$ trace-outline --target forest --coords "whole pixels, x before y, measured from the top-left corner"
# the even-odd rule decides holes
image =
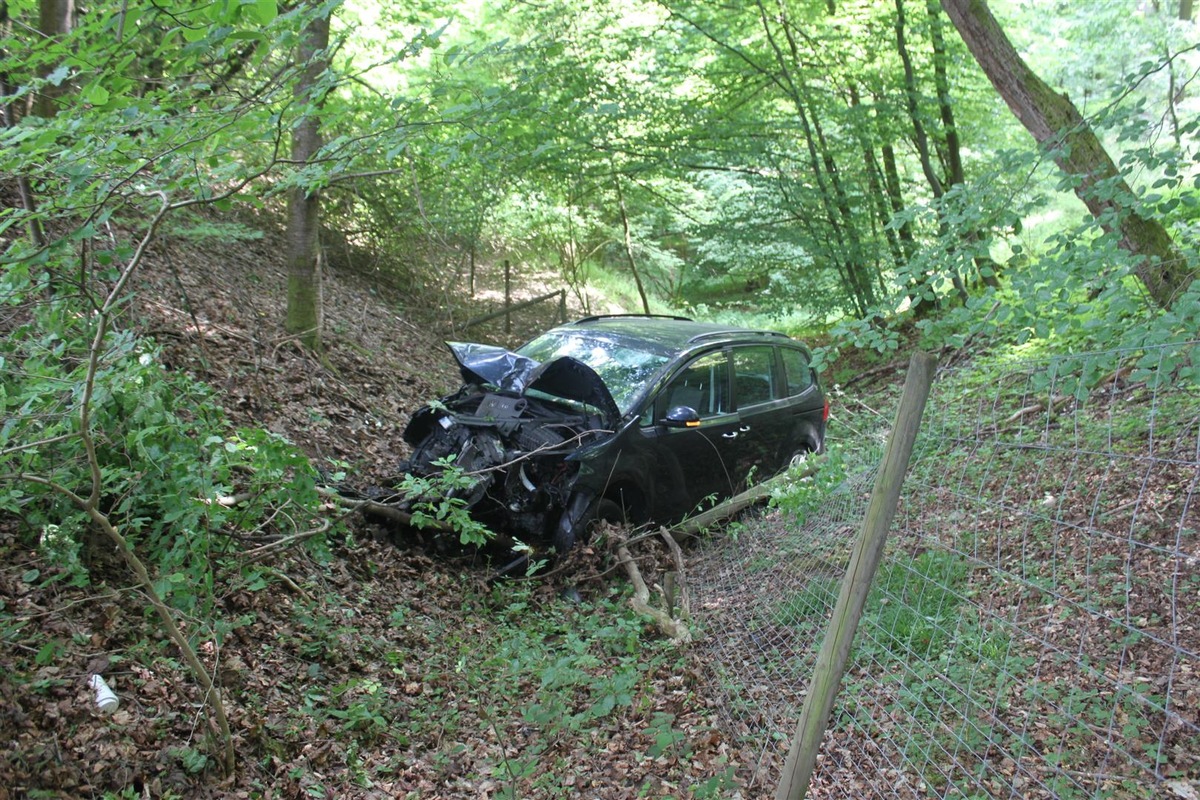
[[[1082,743],[1077,764],[1002,713],[1013,679],[1038,661],[1017,640],[1041,637],[1016,609],[1002,649],[990,628],[969,631],[1003,654],[990,705],[1001,728],[1063,770],[1050,776],[985,736],[1009,757],[952,770],[971,735],[923,749],[914,784],[849,769],[830,744],[809,796],[1200,797],[1200,717],[1173,711],[1200,698],[1197,456],[1200,438],[1200,36],[1192,0],[474,0],[385,3],[375,0],[0,0],[0,781],[0,797],[772,797],[790,734],[755,729],[772,714],[740,706],[760,682],[715,676],[710,650],[669,640],[629,600],[644,589],[674,611],[666,575],[686,562],[698,595],[706,557],[647,531],[616,533],[566,557],[531,542],[528,576],[495,581],[493,535],[431,485],[396,474],[410,449],[401,434],[413,412],[461,383],[445,340],[516,346],[568,316],[651,313],[783,332],[806,343],[833,409],[827,459],[763,507],[710,529],[704,538],[736,542],[762,526],[786,537],[819,521],[871,463],[912,353],[935,353],[949,374],[940,385],[975,433],[945,433],[947,470],[1009,510],[1012,490],[973,442],[1017,428],[1015,449],[1063,446],[1077,488],[1043,485],[1045,464],[1027,463],[1031,536],[1066,521],[1095,536],[1128,513],[1114,551],[1088,545],[1078,574],[1057,566],[1069,546],[1053,543],[1054,580],[1074,573],[1086,593],[1013,568],[1019,585],[1113,624],[1102,635],[1127,642],[1112,666],[1082,643],[1077,661],[1114,684],[1036,694],[1078,728],[1127,737],[1129,775]],[[992,618],[979,574],[1010,569],[960,550],[959,518],[918,459],[916,481],[938,497],[925,520],[957,560],[940,562],[929,544],[892,556]],[[944,679],[963,628],[903,646],[860,644],[846,680],[919,649]],[[824,583],[830,538],[804,539],[814,578],[797,592],[825,619],[838,594]],[[1089,599],[1109,558],[1125,578],[1120,611]],[[367,513],[381,489],[424,509],[415,523]],[[889,559],[867,615],[894,624],[884,593],[903,584]],[[1093,719],[1087,703],[1116,694],[1163,715],[1142,725],[1122,702]],[[857,729],[844,709],[833,742],[890,736],[877,718]],[[115,714],[96,710],[94,675],[107,675],[121,701]],[[1110,465],[1152,463],[1142,480],[1117,491]],[[1137,589],[1166,574],[1172,592],[1159,605]],[[1132,660],[1139,641],[1169,646],[1167,656]],[[650,583],[631,588],[621,564],[632,558]],[[1032,418],[1046,421],[1039,440],[1021,439]],[[948,627],[951,617],[925,608],[915,616]],[[971,400],[995,388],[991,417]],[[1054,438],[1076,420],[1070,447]],[[1001,787],[987,775],[1024,774]]]

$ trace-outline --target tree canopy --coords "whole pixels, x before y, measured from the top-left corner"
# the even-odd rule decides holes
[[[6,4],[3,153],[0,168],[18,190],[0,218],[7,264],[61,282],[82,251],[90,270],[120,259],[122,245],[101,235],[112,215],[146,212],[146,199],[160,193],[172,208],[208,203],[227,210],[271,207],[286,197],[325,198],[301,262],[339,258],[357,248],[371,251],[381,280],[426,290],[461,279],[465,263],[498,253],[557,270],[583,300],[596,269],[629,275],[642,285],[643,303],[707,313],[750,308],[801,326],[837,324],[862,343],[890,346],[878,322],[950,320],[950,329],[1015,320],[1035,335],[1049,332],[1038,316],[1078,328],[1099,303],[1120,317],[1144,321],[1192,311],[1196,222],[1196,30],[1181,8],[1117,0],[1064,9],[1047,24],[1017,3],[994,2],[998,18],[1053,96],[1065,90],[1082,114],[1052,123],[1056,137],[1025,137],[936,0],[759,0],[739,7],[688,1],[412,3],[401,9],[365,0],[281,4],[274,0],[225,0],[207,5],[132,1],[65,13],[73,5],[11,0]],[[1113,152],[1114,174],[1081,186],[1076,172],[1052,169],[1082,147],[1068,128],[1082,124]],[[1140,252],[1103,209],[1118,189],[1124,198],[1112,213],[1153,221],[1171,241],[1171,250]],[[1148,260],[1172,259],[1163,282],[1147,283]],[[295,317],[293,330],[320,327],[315,313]],[[294,288],[296,305],[319,304],[319,295]],[[328,42],[310,34],[328,20]],[[1079,207],[1064,193],[1083,190]],[[985,317],[999,299],[1003,313]]]

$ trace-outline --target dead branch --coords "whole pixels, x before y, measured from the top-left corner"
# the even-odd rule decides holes
[[[327,532],[332,527],[332,520],[326,518],[317,527],[307,530],[298,532],[281,538],[245,552],[243,557],[247,563],[251,563]]]
[[[1035,403],[1024,407],[1015,412],[1003,421],[1003,425],[1010,425],[1016,423],[1026,416],[1047,410],[1047,404],[1040,400]],[[1052,398],[1049,407],[1050,416],[1053,416],[1061,406],[1071,399],[1071,395],[1059,395]]]
[[[902,361],[894,361],[871,368],[860,373],[840,387],[843,391],[861,382],[865,381],[867,386],[871,385],[879,378],[888,372],[893,372],[897,371],[903,367]]]
[[[311,602],[312,600],[311,596],[292,579],[280,570],[273,568],[266,568],[266,570],[280,581],[283,585],[294,593]]]
[[[732,516],[749,506],[762,501],[769,497],[774,489],[790,481],[816,474],[824,462],[824,456],[815,456],[808,459],[802,471],[798,473],[789,470],[728,499],[708,510],[685,520],[672,527],[670,531],[677,541],[698,534],[707,528]]]
[[[634,586],[634,595],[629,603],[638,612],[651,618],[662,633],[668,636],[676,644],[686,644],[692,640],[692,635],[685,623],[662,610],[650,605],[650,592],[628,548],[624,543],[617,546],[617,554],[619,561],[625,568],[631,582]]]
[[[453,531],[453,527],[444,522],[434,520],[418,525],[413,522],[414,517],[412,513],[392,505],[370,500],[360,500],[344,497],[329,489],[319,488],[319,493],[341,507],[362,512],[363,514],[376,517],[396,524],[444,533]]]
[[[676,606],[679,610],[678,617],[682,619],[690,619],[690,595],[685,577],[685,564],[681,547],[667,528],[661,527],[660,533],[672,555],[676,569],[668,572],[664,575],[664,596],[666,600],[668,614],[674,618]]]

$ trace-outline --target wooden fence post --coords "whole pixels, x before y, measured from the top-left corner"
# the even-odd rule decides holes
[[[912,356],[900,404],[858,538],[853,549],[823,644],[818,656],[805,702],[775,796],[776,800],[800,800],[805,796],[849,653],[898,503],[900,493],[936,368],[937,358],[919,351]]]
[[[566,289],[560,290],[559,303],[559,316],[560,324],[565,324],[567,320],[566,301]]]
[[[511,268],[509,259],[504,259],[504,269],[505,273],[504,280],[504,296],[505,318],[505,334],[511,334],[511,314],[509,310],[511,303]]]

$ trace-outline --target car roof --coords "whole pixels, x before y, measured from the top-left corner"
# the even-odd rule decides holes
[[[598,332],[647,343],[675,351],[687,350],[692,346],[712,342],[718,343],[732,341],[767,341],[799,343],[785,334],[779,332],[746,328],[717,323],[701,322],[682,317],[628,314],[619,315],[590,316],[557,327],[550,332]]]

